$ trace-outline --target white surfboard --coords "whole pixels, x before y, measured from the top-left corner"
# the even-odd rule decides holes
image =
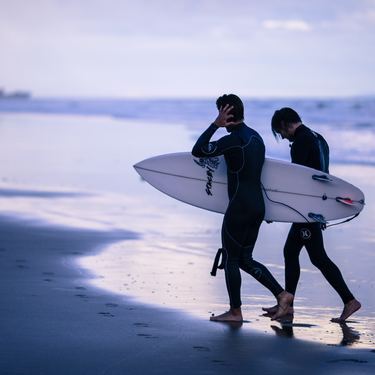
[[[360,189],[341,179],[314,169],[283,161],[266,158],[263,168],[261,179],[266,210],[265,215],[265,221],[292,222],[310,222],[335,220],[349,217],[358,213],[364,208],[364,195]],[[200,158],[194,157],[187,152],[156,156],[142,161],[133,166],[141,177],[157,189],[166,194],[183,202],[208,210],[220,213],[225,213],[228,203],[226,162],[223,156],[207,158]]]

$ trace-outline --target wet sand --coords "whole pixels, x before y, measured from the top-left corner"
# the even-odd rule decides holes
[[[138,373],[159,374],[179,373],[184,374],[226,374],[231,371],[241,374],[271,374],[296,373],[302,370],[306,373],[339,374],[371,374],[375,368],[375,351],[370,349],[350,349],[346,347],[335,347],[286,339],[291,333],[286,329],[275,328],[277,336],[266,335],[251,329],[243,329],[247,322],[242,327],[210,322],[169,308],[157,308],[89,286],[87,280],[94,276],[74,266],[77,257],[97,252],[110,243],[136,239],[139,234],[123,231],[104,231],[74,230],[63,227],[35,223],[1,216],[0,251],[2,283],[0,373],[5,374],[134,374]]]

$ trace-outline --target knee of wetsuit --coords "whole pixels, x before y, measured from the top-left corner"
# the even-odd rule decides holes
[[[243,255],[239,257],[239,265],[242,269],[243,266],[248,266],[252,264],[253,262],[253,258],[248,256]]]
[[[284,259],[285,260],[289,260],[298,259],[299,257],[299,253],[297,252],[291,251],[291,249],[286,246],[285,246],[283,251]]]
[[[312,264],[319,269],[320,269],[330,262],[330,259],[327,257],[329,256],[321,256],[323,255],[317,256],[312,256],[310,255],[309,257]]]

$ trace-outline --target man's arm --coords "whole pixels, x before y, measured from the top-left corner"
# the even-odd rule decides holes
[[[221,155],[229,148],[235,146],[233,143],[233,137],[227,136],[223,137],[217,141],[211,143],[210,140],[213,135],[219,127],[224,127],[234,124],[229,120],[234,116],[230,113],[233,108],[234,107],[227,104],[224,108],[220,108],[218,116],[215,120],[198,139],[192,150],[193,156],[200,157],[210,157],[214,156]]]
[[[198,157],[211,157],[221,155],[229,148],[235,146],[231,140],[231,137],[228,135],[221,138],[217,141],[210,142],[211,138],[217,130],[219,128],[213,123],[206,129],[198,139],[193,148],[192,151],[193,156]]]

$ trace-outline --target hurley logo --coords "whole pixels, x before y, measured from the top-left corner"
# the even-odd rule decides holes
[[[306,228],[302,228],[300,231],[301,238],[304,240],[307,240],[311,238],[311,232],[310,230]]]

